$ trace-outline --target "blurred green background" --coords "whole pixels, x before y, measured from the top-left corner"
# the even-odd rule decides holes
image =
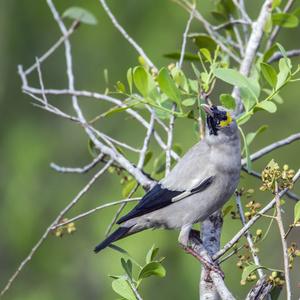
[[[60,38],[60,32],[45,1],[28,1],[2,0],[0,4],[0,87],[1,137],[0,160],[1,164],[0,199],[0,257],[1,261],[0,274],[1,290],[58,214],[77,194],[87,183],[101,166],[86,174],[60,174],[49,167],[51,161],[63,166],[81,167],[92,161],[87,146],[88,140],[82,129],[75,124],[52,115],[29,104],[33,100],[21,92],[21,82],[17,72],[17,65],[22,64],[27,69]],[[111,280],[106,274],[121,274],[120,254],[108,248],[96,256],[92,250],[103,238],[107,227],[114,215],[116,207],[98,212],[76,222],[77,233],[60,238],[49,236],[19,275],[3,299],[115,299],[119,297],[111,289]],[[125,82],[127,69],[138,65],[138,54],[114,27],[98,1],[63,0],[54,2],[60,14],[72,5],[81,6],[93,12],[99,22],[96,26],[81,25],[71,38],[76,89],[103,93],[105,89],[103,70],[108,69],[110,90],[114,90],[114,86],[118,80]],[[143,49],[158,68],[169,65],[172,61],[163,57],[162,54],[180,50],[188,14],[169,0],[109,0],[108,4],[120,23]],[[167,271],[165,279],[152,277],[142,284],[140,291],[144,299],[198,299],[198,286],[200,265],[182,251],[177,242],[178,232],[146,231],[117,243],[135,257],[142,265],[147,252],[154,243],[160,248],[159,255],[166,257],[163,264]],[[246,132],[256,131],[261,125],[269,124],[269,129],[257,137],[250,150],[254,152],[267,145],[299,131],[299,84],[289,84],[281,94],[285,101],[276,114],[259,113],[243,127]],[[66,217],[70,218],[104,203],[122,199],[120,177],[107,173],[90,190]],[[117,114],[98,124],[100,130],[137,147],[141,147],[145,129],[138,126],[135,120],[127,119],[125,114]],[[42,66],[45,88],[67,88],[67,83],[63,45]],[[277,226],[274,222],[270,234],[260,246],[260,256],[262,264],[274,268],[284,268],[280,258],[282,253]],[[273,157],[281,166],[286,163],[296,170],[299,168],[299,141],[267,155],[252,165],[259,173]],[[222,265],[228,287],[238,299],[244,299],[251,285],[239,286],[241,272],[235,265],[238,260],[235,256]],[[188,120],[176,120],[174,142],[182,144],[184,153],[197,142],[192,122]],[[240,186],[256,189],[254,199],[264,205],[271,199],[272,194],[257,191],[262,182],[243,173]],[[84,98],[79,100],[87,119],[99,114],[110,107],[102,101]],[[287,50],[299,48],[299,28],[281,30],[278,40]],[[222,244],[226,243],[241,226],[240,222],[232,220],[227,216],[224,221]],[[54,104],[72,114],[71,99],[65,96],[48,98]],[[295,201],[285,197],[284,220],[287,229],[293,217],[293,208]],[[299,295],[298,281],[300,263],[296,261],[291,272],[293,293]],[[229,86],[218,81],[211,98],[218,105],[218,94],[231,91]],[[211,1],[201,1],[201,13],[210,20],[209,11],[212,7]],[[256,15],[261,1],[247,1],[252,18]],[[299,242],[299,229],[293,229],[288,241]],[[204,32],[201,24],[194,20],[190,32]],[[261,228],[265,231],[270,221],[260,220],[252,231]],[[35,71],[29,78],[31,85],[38,86],[37,76]],[[186,62],[183,70],[191,77],[192,71],[190,63]],[[196,47],[188,40],[187,50],[196,53]],[[151,146],[159,154],[156,142],[152,141]],[[299,63],[299,58],[292,58],[294,67]],[[300,194],[299,182],[293,192]],[[280,299],[286,299],[283,292]],[[300,4],[297,0],[294,7]]]

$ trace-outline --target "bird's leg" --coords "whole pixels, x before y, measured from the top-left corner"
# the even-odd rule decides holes
[[[218,265],[210,263],[202,256],[198,254],[198,253],[188,246],[186,246],[180,243],[180,246],[186,251],[190,254],[192,255],[200,261],[206,270],[205,281],[210,281],[209,276],[210,271],[213,271],[217,273],[224,279],[225,276],[223,272]]]

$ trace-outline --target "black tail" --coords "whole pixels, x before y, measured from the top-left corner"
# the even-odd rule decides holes
[[[97,253],[122,237],[132,226],[130,227],[123,227],[121,226],[97,246],[95,247],[94,252]]]

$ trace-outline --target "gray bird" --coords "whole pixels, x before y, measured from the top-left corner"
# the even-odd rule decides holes
[[[175,230],[180,230],[178,241],[185,250],[188,246],[190,231],[195,223],[203,221],[225,204],[233,194],[239,182],[241,166],[241,150],[239,133],[234,113],[220,106],[201,104],[207,116],[206,137],[189,150],[168,175],[147,192],[138,204],[129,213],[118,220],[117,224],[124,223],[93,250],[96,253],[118,240],[149,228]]]

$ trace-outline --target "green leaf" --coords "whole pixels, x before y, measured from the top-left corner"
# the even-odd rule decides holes
[[[274,13],[273,15],[272,13],[272,18],[273,24],[288,28],[293,28],[298,26],[299,22],[298,18],[295,15],[287,13]]]
[[[224,210],[223,208],[222,215],[223,213],[223,218],[230,212],[233,207],[234,206],[231,205],[227,206]]]
[[[162,55],[165,57],[177,60],[179,60],[181,56],[181,52],[179,51],[175,51],[175,52],[164,54]],[[198,55],[190,53],[185,52],[184,56],[184,60],[187,60],[191,61],[191,60],[195,61],[199,61],[199,59]]]
[[[132,282],[133,279],[132,276],[132,263],[130,259],[127,260],[127,263],[122,257],[121,259],[121,263],[123,267],[123,268]]]
[[[157,253],[159,249],[160,248],[155,247],[155,244],[153,244],[153,245],[149,251],[146,256],[146,264],[150,263],[152,260],[153,262],[153,260]]]
[[[125,279],[119,278],[121,279],[114,280],[112,283],[112,287],[115,292],[123,297],[128,300],[136,300],[136,298],[133,291],[132,290],[130,285]]]
[[[192,67],[195,74],[198,80],[201,76],[201,73],[196,66],[192,63]],[[197,84],[198,86],[198,81]]]
[[[247,115],[247,116],[243,118],[243,115],[246,113],[242,113],[241,116],[240,114],[237,120],[237,123],[239,126],[247,122],[251,117],[251,115]]]
[[[210,50],[208,50],[205,48],[201,48],[200,51],[209,62],[212,62],[211,55],[209,51]]]
[[[294,225],[300,218],[300,201],[298,201],[295,206],[294,209]]]
[[[244,144],[245,149],[246,153],[247,167],[248,174],[249,172],[250,174],[252,169],[251,164],[250,153],[248,145],[243,131],[240,126],[238,127],[240,132],[241,133]]]
[[[235,100],[231,95],[227,94],[221,94],[220,97],[220,101],[225,108],[230,109],[234,111],[236,107],[236,104]]]
[[[273,10],[280,5],[281,1],[282,0],[273,0],[272,3],[272,10]]]
[[[260,93],[260,88],[259,83],[255,80],[246,77],[239,73],[238,71],[231,69],[218,68],[213,71],[214,75],[218,78],[228,83],[241,88],[247,88],[254,94],[256,98],[258,98]]]
[[[178,143],[174,143],[173,145],[172,143],[171,149],[179,156],[181,156],[183,149],[182,145]]]
[[[289,64],[290,66],[290,59],[287,58],[287,63],[284,57],[279,60],[279,70],[280,70],[277,76],[278,80],[276,88],[277,91],[286,81],[291,72],[290,69]]]
[[[125,94],[125,87],[119,80],[117,83],[118,88],[120,91],[121,92],[124,94]]]
[[[133,82],[132,73],[132,68],[130,68],[129,70],[128,68],[127,75],[127,79],[130,91],[130,94],[132,94],[132,86]]]
[[[126,198],[128,197],[137,184],[137,182],[138,181],[135,180],[131,181],[123,188],[122,193],[123,197]]]
[[[163,153],[158,157],[160,158],[156,158],[154,164],[154,174],[159,174],[163,172],[164,170],[165,172],[166,162],[165,163],[166,158],[165,153]]]
[[[258,110],[264,110],[269,112],[270,113],[275,113],[277,109],[277,108],[276,104],[270,101],[263,101],[261,102],[255,106],[253,110],[254,112]]]
[[[246,112],[247,112],[256,104],[258,100],[257,99],[251,91],[247,88],[240,88],[240,90],[243,102]]]
[[[182,70],[177,67],[173,67],[171,71],[171,74],[177,85],[181,88],[186,92],[189,92],[189,89],[186,77],[183,72]]]
[[[286,65],[289,69],[291,69],[291,65],[290,61],[287,56],[286,52],[282,45],[280,43],[276,43],[276,44],[280,51],[283,55]]]
[[[160,101],[160,97],[158,92],[157,87],[153,78],[144,68],[139,66],[139,67],[134,68],[133,74],[133,78],[135,85],[144,98],[148,101],[151,99],[152,100],[159,103]]]
[[[260,65],[261,67],[262,73],[266,80],[267,80],[271,87],[275,89],[277,84],[277,76],[276,72],[274,68],[267,64],[262,62]]]
[[[144,266],[140,272],[138,276],[138,280],[149,277],[152,275],[156,275],[159,277],[164,277],[166,274],[166,272],[164,268],[160,263],[152,261]]]
[[[182,105],[183,105],[187,107],[194,105],[197,99],[195,98],[197,97],[191,97],[193,98],[188,98],[182,101]]]
[[[146,153],[144,162],[143,166],[146,166],[152,157],[153,153],[152,151],[148,150]]]
[[[88,141],[88,149],[92,157],[96,158],[99,154],[99,152],[96,148],[94,143],[90,138]]]
[[[129,105],[131,106],[122,107],[110,110],[102,117],[107,117],[113,114],[117,113],[122,112],[134,106],[135,105]]]
[[[174,82],[174,81],[169,74],[168,70],[165,67],[160,70],[160,71],[157,79],[160,87],[163,93],[165,93],[169,98],[175,102],[180,110],[181,110],[181,101],[179,91]]]
[[[169,112],[159,108],[155,107],[154,108],[156,115],[159,119],[162,119],[171,118],[169,117],[173,114]],[[171,110],[173,105],[173,104],[169,102],[165,102],[161,104],[161,107],[165,108],[169,110]]]
[[[257,135],[258,135],[265,131],[268,127],[269,126],[265,125],[261,127],[255,132],[252,132],[247,134],[246,141],[248,146],[250,145],[256,136]]]
[[[278,48],[278,46],[276,45],[274,45],[268,49],[265,53],[263,57],[263,62],[267,62],[273,55]]]
[[[142,268],[142,267],[128,252],[121,248],[115,245],[111,244],[107,247],[111,247],[110,248],[115,250],[125,255],[134,263],[139,267]]]
[[[75,6],[73,6],[64,11],[64,12],[62,15],[63,19],[65,17],[72,19],[76,19],[75,20],[80,18],[80,22],[82,22],[91,25],[96,25],[98,22],[95,16],[87,10],[83,8]]]
[[[268,17],[264,27],[264,32],[267,34],[271,33],[273,25],[272,21],[272,17],[270,14],[269,17]]]
[[[295,9],[292,14],[296,16],[300,15],[300,7],[299,7]]]
[[[246,280],[247,278],[250,274],[258,269],[266,268],[259,265],[251,265],[246,267],[243,270],[242,276],[242,280]]]
[[[192,39],[192,40],[199,49],[205,48],[206,49],[211,53],[214,53],[217,47],[217,45],[213,39],[208,35],[204,34],[200,34],[196,33],[197,34],[191,34],[187,36]]]

